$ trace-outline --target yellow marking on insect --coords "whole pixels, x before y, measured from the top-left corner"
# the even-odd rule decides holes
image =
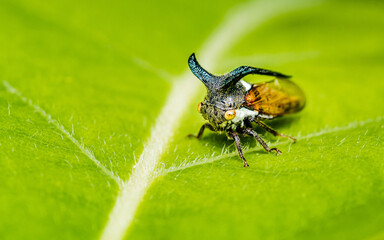
[[[201,107],[202,103],[200,102],[199,101],[197,108],[198,112],[201,113]]]
[[[236,115],[236,111],[234,110],[228,110],[227,112],[226,110],[225,116],[224,116],[226,120],[229,120],[227,121],[234,119]]]

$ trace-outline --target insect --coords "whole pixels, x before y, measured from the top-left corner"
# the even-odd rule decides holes
[[[226,134],[228,138],[234,140],[239,155],[244,163],[244,167],[250,167],[244,157],[239,136],[246,135],[253,136],[262,146],[268,152],[275,151],[277,155],[281,154],[280,150],[276,148],[270,148],[253,128],[252,122],[276,136],[291,138],[295,143],[296,139],[290,136],[279,133],[267,125],[262,120],[268,120],[288,114],[300,111],[305,105],[305,96],[301,89],[291,81],[289,80],[290,76],[281,73],[259,68],[247,66],[241,66],[226,74],[220,76],[216,76],[210,73],[200,66],[194,53],[188,58],[188,64],[192,72],[199,80],[203,82],[207,89],[207,94],[203,102],[198,103],[198,110],[208,122],[201,127],[197,135],[187,135],[200,139],[203,133],[206,128],[212,131]],[[274,80],[255,84],[248,83],[241,78],[249,74],[255,74],[273,76]]]

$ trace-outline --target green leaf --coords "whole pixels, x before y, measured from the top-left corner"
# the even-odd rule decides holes
[[[65,1],[48,3],[44,1],[7,1],[0,2],[0,114],[0,217],[0,239],[7,239],[334,239],[382,239],[384,230],[384,167],[383,163],[384,83],[380,79],[384,58],[384,4],[377,1],[266,1],[244,2],[222,1],[218,3],[203,1],[109,2]],[[278,139],[258,129],[270,146],[277,147],[284,153],[279,156],[267,153],[250,138],[243,138],[242,142],[250,168],[245,169],[232,142],[223,135],[206,132],[200,141],[185,138],[188,133],[196,133],[204,121],[196,110],[197,103],[203,99],[205,91],[202,85],[187,69],[186,59],[194,51],[204,67],[213,72],[225,73],[241,65],[262,67],[293,75],[293,80],[306,92],[307,104],[302,113],[267,122],[280,132],[297,137],[297,143],[293,144],[287,139]],[[246,78],[250,81],[261,81],[265,78]]]

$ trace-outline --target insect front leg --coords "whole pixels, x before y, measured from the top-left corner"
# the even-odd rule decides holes
[[[250,128],[246,128],[243,132],[254,137],[263,147],[267,152],[276,151],[276,155],[280,155],[282,153],[279,149],[275,148],[269,148],[269,147],[263,140],[254,130]]]
[[[296,138],[292,137],[288,135],[282,134],[278,132],[266,124],[259,120],[255,119],[255,123],[256,123],[267,131],[271,133],[275,136],[285,137],[286,138],[290,138],[293,142],[294,143],[296,142]]]
[[[230,131],[227,133],[234,138],[232,139],[234,139],[237,150],[240,157],[243,161],[244,163],[244,167],[249,167],[249,166],[245,158],[244,158],[242,150],[241,145],[240,139],[238,134],[234,132]]]
[[[197,135],[198,136],[191,134],[187,135],[187,137],[194,137],[198,139],[200,139],[204,132],[205,128],[207,128],[212,131],[216,131],[215,130],[212,125],[208,124],[210,123],[205,123],[200,129]]]

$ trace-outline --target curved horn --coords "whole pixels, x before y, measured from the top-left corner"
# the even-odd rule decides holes
[[[188,60],[188,64],[193,74],[204,83],[207,88],[211,88],[214,85],[217,78],[218,77],[210,73],[203,68],[201,66],[196,59],[194,52],[189,58]]]
[[[290,76],[277,72],[272,71],[265,69],[257,68],[246,66],[242,66],[235,69],[229,73],[224,75],[223,76],[224,79],[222,80],[221,85],[223,87],[227,87],[231,85],[235,84],[248,74],[256,74],[273,76],[286,78],[290,78]]]

